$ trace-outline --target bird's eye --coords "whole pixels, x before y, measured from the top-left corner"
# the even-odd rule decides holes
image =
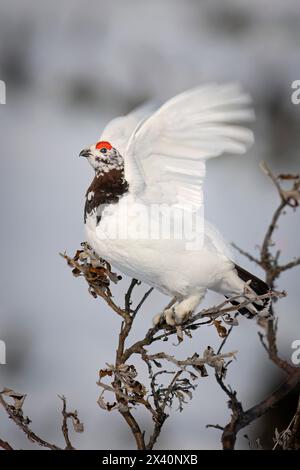
[[[107,149],[105,148],[101,148],[100,151],[101,152],[105,154],[107,151]]]

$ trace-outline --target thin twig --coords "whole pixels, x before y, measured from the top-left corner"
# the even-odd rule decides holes
[[[11,445],[7,442],[3,440],[0,437],[0,447],[5,450],[14,450]]]
[[[165,412],[166,406],[174,385],[182,373],[180,369],[174,376],[169,385],[164,399],[162,404],[162,406],[156,398],[156,419],[153,431],[146,446],[146,450],[152,450],[161,432],[163,426],[168,416]],[[156,388],[152,385],[153,389]],[[166,373],[169,371],[163,371]]]
[[[68,426],[68,419],[77,419],[77,413],[67,412],[66,405],[66,398],[63,396],[59,396],[63,403],[62,414],[63,417],[62,430],[66,445],[65,449],[68,450],[73,450],[75,449],[72,444],[70,440]]]
[[[0,395],[0,403],[3,407],[8,415],[15,423],[24,433],[30,441],[36,443],[42,447],[48,448],[52,450],[61,450],[61,448],[55,445],[48,442],[40,437],[31,430],[21,414],[16,412],[11,405],[8,404],[4,399],[1,392]]]
[[[260,261],[259,259],[255,257],[251,254],[244,250],[239,247],[239,246],[232,242],[231,244],[233,248],[234,248],[241,254],[247,258],[252,262],[257,263],[255,264],[260,265]]]
[[[280,439],[284,441],[284,438],[290,434],[290,437],[288,439],[289,442],[293,440],[295,436],[298,431],[298,426],[299,428],[298,422],[300,419],[300,397],[299,395],[298,401],[296,413],[295,413],[287,427],[280,435]],[[272,450],[275,450],[280,444],[279,439],[276,439],[275,443]]]

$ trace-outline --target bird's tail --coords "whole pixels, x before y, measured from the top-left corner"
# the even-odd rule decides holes
[[[239,266],[235,264],[235,268],[240,279],[245,282],[249,282],[250,280],[249,287],[250,289],[256,296],[260,296],[266,294],[271,290],[267,283],[247,271]],[[239,313],[240,313],[248,318],[252,318],[257,315],[265,317],[271,316],[269,311],[270,307],[271,300],[268,296],[268,298],[257,300],[246,306],[242,307],[238,309]],[[230,302],[234,305],[239,305],[238,301],[234,300]]]

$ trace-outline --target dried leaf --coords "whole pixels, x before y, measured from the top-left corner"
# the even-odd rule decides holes
[[[100,291],[111,297],[111,293],[109,289],[110,281],[117,283],[121,278],[121,276],[111,272],[111,266],[103,259],[98,257],[88,244],[85,242],[81,244],[84,249],[82,250],[77,250],[73,258],[68,257],[65,253],[61,254],[67,262],[68,265],[72,268],[72,272],[75,277],[84,276],[89,286],[89,293],[95,298],[100,295],[99,290]]]
[[[195,380],[199,377],[197,375],[192,372],[189,371],[190,377],[191,375],[192,380]]]
[[[76,253],[80,254],[78,256],[79,259],[83,261],[83,260],[87,260],[88,258],[88,253],[87,253],[84,251],[79,251]],[[74,260],[76,258],[76,254],[75,256]]]
[[[89,288],[89,293],[95,298],[97,298],[97,293],[91,288]]]
[[[225,315],[222,317],[224,322],[229,325],[232,326],[238,326],[239,324],[238,320],[236,319],[238,318],[232,317],[228,314],[229,315]]]
[[[137,381],[136,381],[130,386],[126,387],[128,391],[129,392],[133,393],[139,397],[144,397],[147,392],[147,391],[144,385]]]
[[[6,388],[5,387],[1,393],[2,394],[9,397],[13,399],[14,403],[14,408],[16,411],[20,411],[21,410],[24,403],[25,399],[27,395],[16,392],[14,390]]]
[[[105,401],[103,397],[104,391],[103,391],[99,397],[97,401],[98,405],[103,409],[107,411],[111,411],[117,408],[117,404],[116,402],[110,403]]]
[[[216,327],[218,334],[221,338],[225,338],[227,335],[227,329],[222,325],[222,321],[218,320],[214,320],[213,323],[214,326]]]
[[[193,366],[195,370],[197,370],[199,372],[201,377],[207,377],[208,375],[208,373],[206,367],[204,365],[200,366],[194,365],[196,366]]]
[[[99,374],[100,379],[106,376],[112,376],[113,372],[112,370],[106,369],[100,369]]]
[[[81,270],[80,270],[76,267],[72,270],[72,274],[76,277],[77,277],[81,275]]]
[[[106,407],[107,405],[107,410],[110,411],[116,408],[117,403],[115,402],[114,402],[111,404],[107,402]]]
[[[258,315],[257,321],[257,325],[264,329],[266,329],[268,325],[269,321],[268,318],[264,317],[259,317]]]
[[[102,277],[105,278],[105,274],[106,272],[105,268],[101,267],[93,267],[93,266],[89,268],[89,272],[92,273],[96,274],[100,276],[104,276]]]
[[[84,425],[78,418],[72,417],[72,421],[73,427],[75,432],[80,433],[84,432]]]
[[[183,341],[183,331],[181,326],[179,325],[177,326],[176,327],[176,333],[178,341],[178,345],[179,344]]]
[[[75,260],[73,261],[78,261],[76,260],[80,259],[81,254],[84,253],[83,250],[77,250],[73,259]]]
[[[283,180],[295,180],[299,179],[300,175],[284,174],[279,174],[277,178]]]

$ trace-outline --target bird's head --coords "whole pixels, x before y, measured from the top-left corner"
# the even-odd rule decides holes
[[[81,157],[85,157],[96,172],[106,173],[114,168],[119,169],[123,168],[124,164],[124,160],[120,154],[109,142],[105,141],[100,141],[82,150],[79,155]]]

